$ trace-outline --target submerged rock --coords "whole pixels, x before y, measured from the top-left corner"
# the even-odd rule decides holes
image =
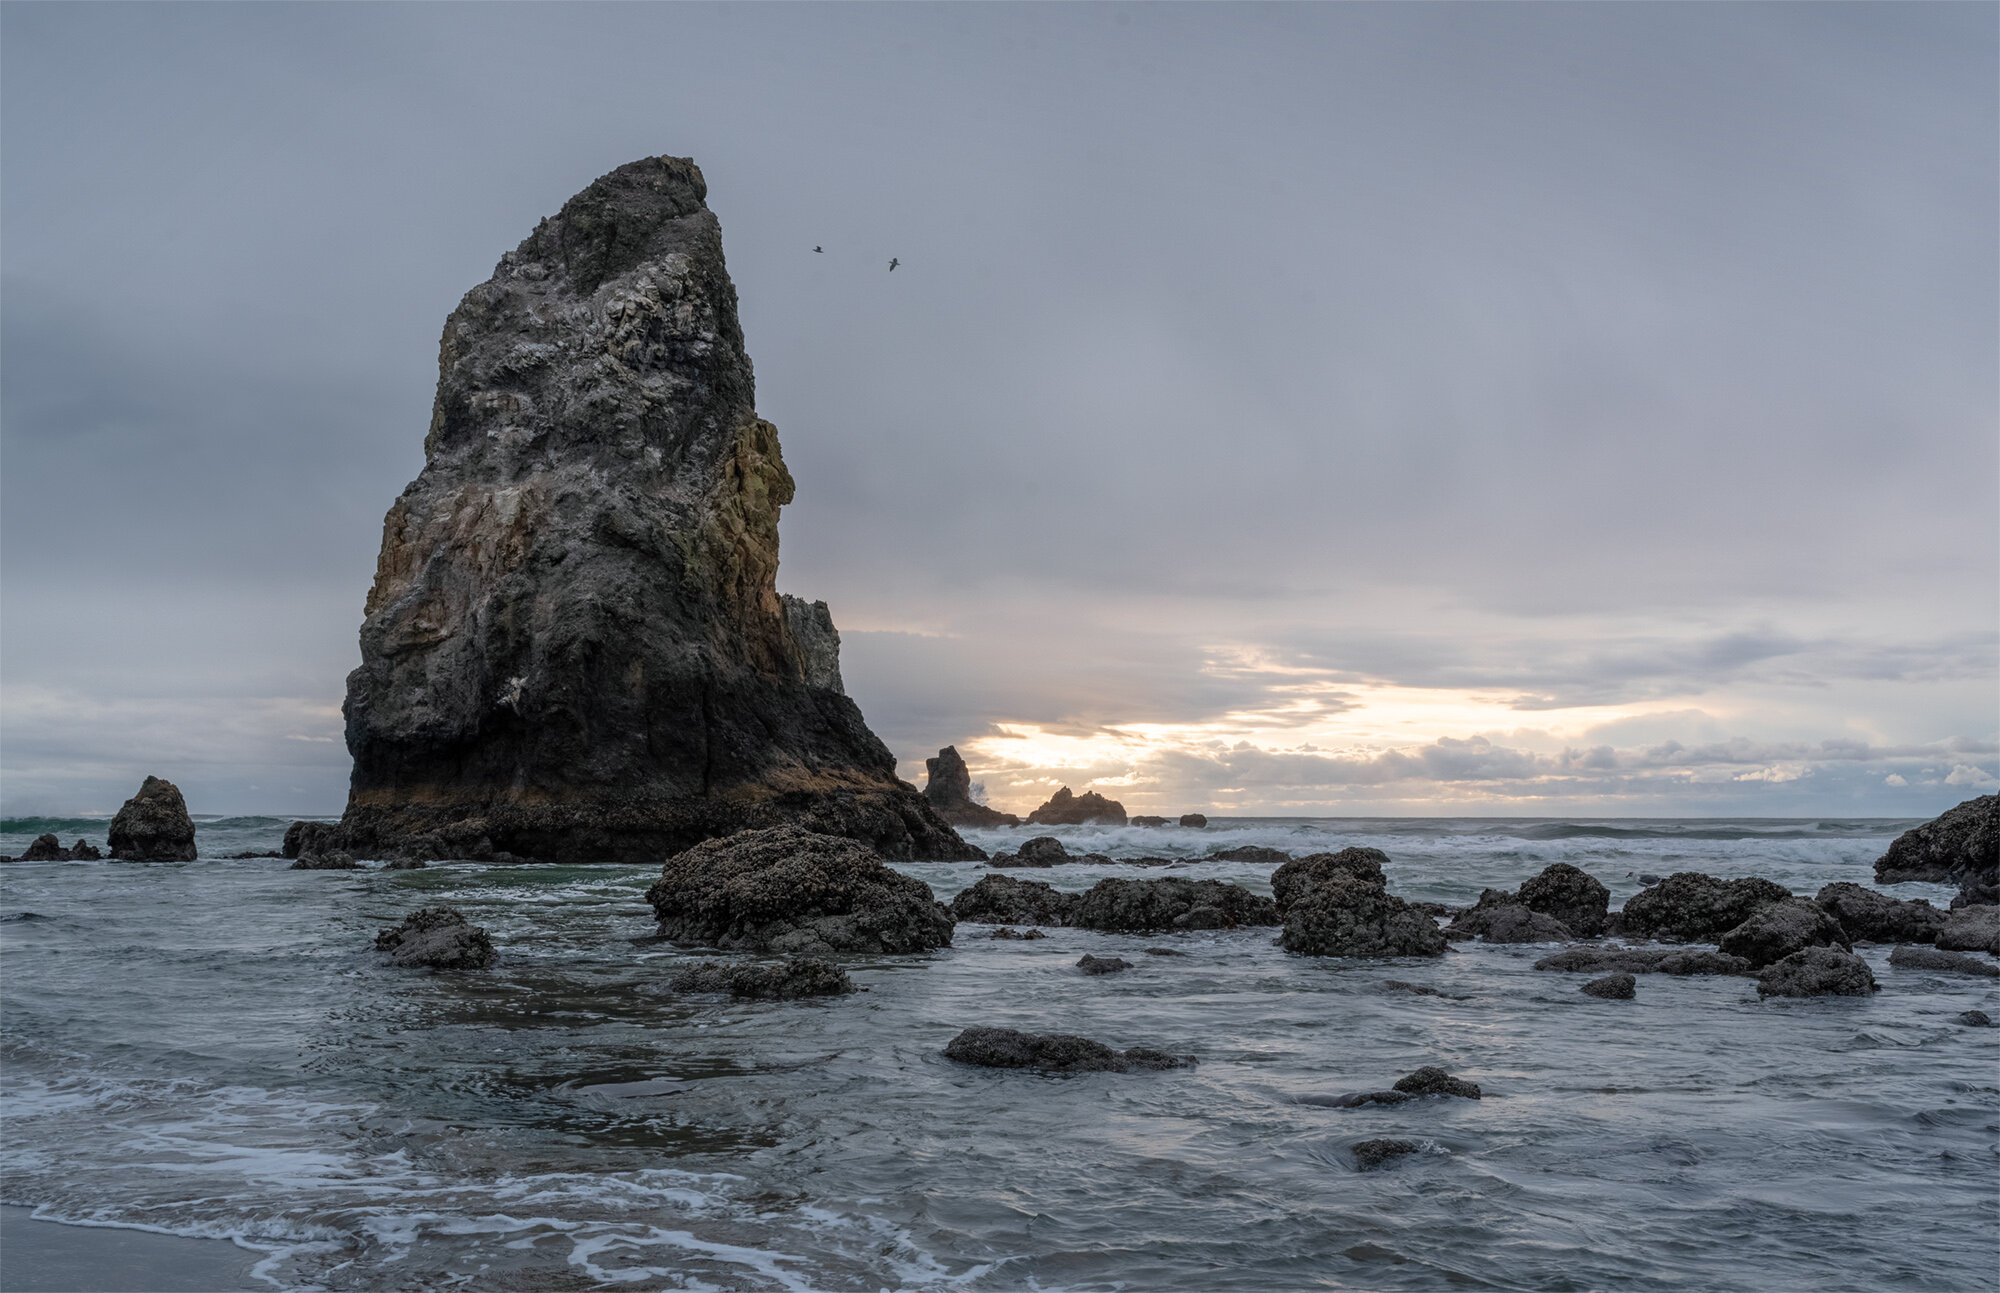
[[[1179,819],[1178,824],[1183,827],[1198,828],[1205,828],[1209,822],[1206,816],[1200,813],[1185,813]]]
[[[1095,976],[1110,974],[1133,968],[1133,963],[1117,957],[1100,958],[1090,954],[1086,954],[1075,963],[1084,974]]]
[[[955,919],[983,923],[1010,924],[1065,925],[1082,895],[1056,890],[1045,882],[1020,880],[1004,875],[987,875],[955,896],[950,906]]]
[[[1358,1142],[1349,1149],[1361,1170],[1370,1170],[1397,1158],[1420,1152],[1422,1147],[1416,1142],[1402,1139],[1378,1138]]]
[[[330,846],[383,857],[433,837],[458,858],[504,852],[556,861],[648,861],[739,830],[786,825],[856,839],[889,858],[946,860],[979,857],[896,770],[840,681],[837,632],[825,605],[778,594],[779,513],[795,494],[774,427],[756,414],[753,373],[702,172],[687,158],[653,157],[622,166],[591,183],[501,259],[491,278],[466,294],[444,325],[423,470],[390,509],[343,711],[353,767],[349,804]]]
[[[1100,881],[1083,895],[1069,917],[1070,925],[1105,931],[1144,931],[1170,928],[1207,929],[1251,925],[1274,925],[1279,922],[1272,901],[1237,885],[1219,881],[1170,878],[1139,880],[1111,878]]]
[[[1764,969],[1756,986],[1760,996],[1808,997],[1826,995],[1866,996],[1879,989],[1865,961],[1851,953],[1824,946],[1813,946],[1793,953]]]
[[[1820,946],[1851,950],[1839,922],[1816,903],[1797,897],[1759,907],[1741,924],[1725,933],[1719,941],[1719,952],[1747,959],[1755,967],[1761,969],[1807,947]]]
[[[1592,876],[1571,864],[1555,863],[1522,884],[1518,892],[1518,902],[1529,910],[1552,918],[1581,938],[1595,937],[1603,933],[1609,906],[1609,889]]]
[[[323,853],[308,853],[293,862],[289,869],[298,870],[350,870],[363,869],[360,864],[348,853],[340,851],[332,851]]]
[[[123,804],[110,823],[108,840],[111,859],[133,861],[191,861],[197,858],[194,826],[180,791],[173,783],[148,775],[137,794]]]
[[[1031,839],[1024,843],[1015,854],[999,853],[989,860],[988,865],[998,868],[1043,868],[1066,864],[1073,860],[1059,840],[1049,835]]]
[[[1400,1104],[1425,1097],[1436,1096],[1481,1099],[1481,1089],[1477,1084],[1454,1077],[1444,1070],[1434,1066],[1425,1066],[1397,1081],[1389,1091],[1364,1092],[1334,1097],[1305,1097],[1303,1102],[1343,1108],[1379,1104]]]
[[[1625,934],[1694,942],[1713,942],[1743,923],[1760,907],[1793,898],[1790,891],[1768,880],[1757,878],[1721,880],[1701,873],[1680,872],[1632,897],[1624,906],[1622,928]]]
[[[461,913],[447,905],[422,908],[408,916],[398,927],[380,932],[375,941],[375,950],[389,953],[391,963],[402,968],[477,969],[489,966],[497,954],[484,928],[471,925]]]
[[[1899,900],[1850,882],[1836,882],[1824,886],[1813,900],[1837,920],[1850,941],[1898,943],[1932,943],[1945,923],[1948,914],[1935,908],[1926,900]]]
[[[1985,977],[2000,977],[2000,964],[1957,953],[1922,946],[1898,945],[1889,956],[1889,965],[1898,968],[1934,970],[1969,974]]]
[[[1127,816],[1122,805],[1095,792],[1089,792],[1077,797],[1065,786],[1041,806],[1032,812],[1027,819],[1030,824],[1045,825],[1077,825],[1095,823],[1118,825],[1127,825]]]
[[[1399,980],[1391,979],[1383,981],[1381,986],[1386,990],[1405,992],[1415,995],[1441,997],[1446,995],[1437,988]]]
[[[1874,866],[1877,883],[1920,881],[1955,883],[1990,892],[2000,885],[2000,794],[1982,796],[1959,804],[1932,821],[1899,835]]]
[[[1586,983],[1579,989],[1582,993],[1603,999],[1627,1000],[1635,998],[1635,978],[1631,972],[1615,972]]]
[[[1384,888],[1351,873],[1337,872],[1318,882],[1295,889],[1286,911],[1280,943],[1286,950],[1300,955],[1354,957],[1437,956],[1445,953],[1446,939],[1431,918],[1415,911]]]
[[[1985,951],[2000,956],[2000,905],[1982,905],[1959,907],[1950,912],[1934,941],[1940,949],[1964,951]]]
[[[1016,815],[997,811],[972,799],[969,769],[954,747],[948,746],[940,750],[936,757],[926,760],[927,781],[922,794],[942,819],[953,826],[1019,826],[1020,820]]]
[[[977,1066],[1057,1072],[1107,1071],[1111,1072],[1148,1071],[1192,1067],[1194,1057],[1173,1055],[1147,1048],[1131,1048],[1121,1052],[1093,1040],[1066,1034],[1035,1035],[1007,1029],[977,1027],[965,1029],[947,1045],[944,1054],[949,1059]]]
[[[834,952],[909,953],[950,945],[954,918],[923,882],[888,868],[872,850],[850,838],[818,834],[790,826],[747,831],[699,844],[669,859],[646,895],[664,936],[679,942],[748,950],[825,955]]]
[[[1242,845],[1214,852],[1202,860],[1209,861],[1222,861],[1276,866],[1292,861],[1292,855],[1284,850],[1256,845]]]
[[[1679,976],[1749,974],[1754,968],[1746,958],[1713,951],[1611,948],[1601,947],[1573,947],[1536,961],[1535,970],[1593,973],[1622,972],[1637,974],[1660,973]]]
[[[1985,1012],[1977,1009],[1970,1009],[1957,1016],[1957,1021],[1967,1026],[1986,1027],[1993,1026],[1993,1021]]]
[[[1016,930],[1010,927],[1004,926],[993,931],[988,935],[989,939],[1000,940],[1008,940],[1029,941],[1046,939],[1047,935],[1039,929],[1030,929],[1024,932]]]
[[[1378,849],[1363,847],[1351,847],[1334,853],[1315,853],[1287,861],[1272,873],[1271,882],[1274,898],[1281,912],[1312,886],[1338,875],[1344,875],[1376,887],[1386,887],[1385,866],[1391,861],[1387,854]]]
[[[739,998],[785,1000],[852,993],[857,990],[849,975],[841,968],[819,957],[792,957],[779,964],[710,963],[688,967],[670,981],[669,990],[679,993],[726,993]]]

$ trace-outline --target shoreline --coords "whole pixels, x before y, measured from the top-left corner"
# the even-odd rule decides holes
[[[0,1288],[10,1293],[234,1293],[271,1287],[250,1273],[264,1255],[224,1239],[186,1237],[108,1224],[78,1224],[36,1218],[32,1207],[0,1204]]]

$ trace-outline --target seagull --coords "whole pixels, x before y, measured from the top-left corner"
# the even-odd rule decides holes
[[[893,272],[900,262],[898,258],[892,258],[888,267],[890,272]]]
[[[816,253],[823,253],[823,247],[816,245],[813,250]]]

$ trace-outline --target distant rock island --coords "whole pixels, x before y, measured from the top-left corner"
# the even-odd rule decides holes
[[[927,780],[924,792],[925,797],[942,818],[953,826],[1019,826],[1020,818],[1016,815],[997,811],[975,801],[971,798],[969,769],[954,747],[948,746],[940,750],[936,757],[926,760]]]
[[[692,160],[659,156],[625,165],[592,183],[501,259],[491,279],[469,292],[445,322],[424,469],[390,509],[343,711],[353,767],[349,805],[337,827],[302,823],[287,838],[287,854],[337,848],[365,855],[478,857],[500,852],[551,860],[642,861],[741,829],[790,825],[859,840],[892,859],[967,859],[980,857],[894,768],[895,762],[841,686],[837,634],[825,604],[777,594],[778,512],[795,494],[773,425],[760,419],[716,217],[705,207],[706,183]]]
[[[1040,825],[1074,825],[1094,823],[1125,825],[1128,819],[1123,805],[1089,790],[1079,797],[1064,785],[1045,803],[1029,815],[1028,823]]]

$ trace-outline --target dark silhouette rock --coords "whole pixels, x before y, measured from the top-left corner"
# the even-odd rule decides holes
[[[1359,1107],[1372,1104],[1400,1104],[1430,1096],[1481,1099],[1481,1089],[1477,1084],[1455,1078],[1443,1069],[1433,1066],[1425,1066],[1397,1081],[1392,1090],[1357,1093],[1335,1097],[1304,1097],[1302,1102],[1336,1107]]]
[[[1003,940],[1029,941],[1046,939],[1047,935],[1039,929],[1030,929],[1024,932],[1004,926],[995,930],[989,935],[989,939]]]
[[[1117,957],[1102,957],[1086,954],[1075,964],[1085,975],[1098,976],[1114,973],[1133,968],[1133,963]]]
[[[1068,919],[1072,926],[1108,931],[1141,931],[1174,928],[1217,928],[1250,925],[1270,926],[1278,923],[1273,902],[1240,886],[1219,881],[1170,878],[1143,880],[1111,878],[1100,881],[1083,895]]]
[[[1378,887],[1386,887],[1384,867],[1391,860],[1381,850],[1363,847],[1351,847],[1335,853],[1317,853],[1289,860],[1272,872],[1271,881],[1274,898],[1282,912],[1307,889],[1336,875],[1345,875]]]
[[[1956,883],[1989,893],[2000,887],[2000,794],[1982,796],[1962,803],[1932,821],[1899,835],[1874,866],[1877,883],[1920,881]]]
[[[1713,942],[1748,919],[1760,906],[1792,899],[1790,891],[1768,880],[1757,878],[1722,880],[1700,873],[1680,872],[1632,897],[1623,908],[1623,932],[1628,935],[1694,942]]]
[[[1457,914],[1444,932],[1447,939],[1462,940],[1479,937],[1490,943],[1507,943],[1566,942],[1577,936],[1563,922],[1542,912],[1534,911],[1521,904],[1514,893],[1487,888],[1473,907]]]
[[[197,858],[194,827],[180,790],[170,782],[148,775],[137,794],[124,804],[111,821],[108,840],[111,859],[133,861],[191,861]]]
[[[1828,995],[1865,996],[1877,990],[1878,986],[1865,962],[1851,953],[1824,946],[1812,946],[1791,954],[1764,969],[1758,980],[1757,990],[1761,996],[1806,997]]]
[[[1993,1020],[1984,1012],[1977,1009],[1971,1009],[1957,1015],[1958,1022],[1967,1026],[1984,1027],[1993,1027]]]
[[[657,916],[661,934],[677,942],[792,954],[921,952],[950,945],[954,919],[923,882],[887,867],[873,851],[852,838],[820,834],[788,826],[739,832],[726,838],[703,842],[670,858],[645,896]]]
[[[998,868],[1044,868],[1069,863],[1073,860],[1059,840],[1049,835],[1031,839],[1024,843],[1015,854],[999,853],[989,860],[989,865]]]
[[[43,834],[34,839],[20,857],[15,860],[26,861],[70,861],[69,851],[62,846],[58,837],[53,834]]]
[[[1630,972],[1615,972],[1583,984],[1579,990],[1585,994],[1602,999],[1629,1000],[1635,997],[1635,978]]]
[[[774,427],[755,413],[753,374],[702,173],[689,159],[656,156],[620,167],[590,184],[501,259],[492,277],[466,294],[445,323],[423,470],[390,509],[343,711],[354,771],[335,847],[376,856],[415,852],[405,842],[436,836],[456,858],[500,851],[558,861],[646,861],[744,829],[790,826],[857,839],[889,858],[965,859],[977,855],[909,784],[841,686],[837,634],[825,605],[777,594],[778,513],[795,495]]]
[[[1969,905],[1951,910],[1934,943],[1939,949],[1962,951],[1983,951],[2000,956],[2000,905]]]
[[[445,905],[422,908],[409,916],[397,927],[379,933],[375,941],[375,950],[389,953],[391,963],[402,968],[477,969],[489,966],[497,954],[485,929],[470,924],[461,913]]]
[[[785,1000],[846,994],[857,991],[849,975],[839,967],[818,957],[792,957],[779,964],[711,963],[692,966],[678,973],[669,983],[669,990],[678,993],[725,993],[742,999]]]
[[[1609,890],[1591,875],[1574,866],[1556,862],[1522,884],[1518,892],[1520,906],[1554,919],[1582,938],[1596,937],[1603,932],[1609,905]]]
[[[1002,924],[1065,925],[1082,895],[1059,891],[1044,882],[1020,880],[1005,875],[987,875],[954,897],[950,908],[955,919],[972,922]]]
[[[1194,1057],[1172,1055],[1147,1048],[1132,1048],[1121,1052],[1091,1040],[1067,1034],[1035,1035],[1007,1029],[975,1027],[964,1030],[945,1047],[945,1057],[958,1062],[986,1067],[1035,1070],[1056,1073],[1102,1071],[1117,1072],[1161,1070],[1193,1066]]]
[[[1095,792],[1089,792],[1077,797],[1066,786],[1059,789],[1051,799],[1031,813],[1027,819],[1030,824],[1045,825],[1077,825],[1094,823],[1120,825],[1127,824],[1127,816],[1122,805]]]
[[[1946,922],[1947,913],[1934,908],[1927,900],[1900,900],[1849,882],[1836,882],[1822,887],[1814,901],[1837,920],[1850,942],[1933,943]]]
[[[936,757],[926,760],[927,779],[923,795],[942,819],[953,826],[1018,826],[1021,820],[1015,815],[994,810],[973,800],[969,769],[954,747],[948,746],[940,750]]]
[[[1280,943],[1288,951],[1302,955],[1356,957],[1433,956],[1445,954],[1446,940],[1434,922],[1379,886],[1351,873],[1339,873],[1295,891],[1286,911]]]
[[[2000,977],[2000,964],[1961,954],[1918,945],[1898,945],[1889,956],[1889,965],[1901,969],[1919,969],[1961,973],[1984,977]]]
[[[1146,827],[1165,827],[1168,823],[1167,818],[1160,816],[1134,816],[1129,819],[1129,824],[1133,826]]]
[[[1679,976],[1752,973],[1754,967],[1747,959],[1714,951],[1689,949],[1676,950],[1593,947],[1572,947],[1541,959],[1532,967],[1537,970],[1590,973],[1625,972],[1636,974],[1659,973]]]
[[[1719,952],[1748,959],[1754,967],[1761,969],[1807,947],[1820,946],[1851,950],[1839,922],[1815,902],[1799,898],[1788,899],[1759,907],[1740,925],[1726,932],[1719,941]]]
[[[103,855],[99,849],[79,837],[68,851],[68,860],[75,861],[95,861],[103,859]]]
[[[308,853],[303,855],[288,868],[295,870],[353,870],[364,869],[352,856],[343,851],[336,850],[323,853]]]
[[[1361,1170],[1371,1170],[1398,1158],[1421,1152],[1421,1146],[1415,1141],[1390,1138],[1377,1138],[1359,1142],[1351,1147],[1350,1151]]]
[[[1179,818],[1178,823],[1181,827],[1199,828],[1205,828],[1209,822],[1205,815],[1198,813],[1186,813]]]
[[[1203,860],[1247,863],[1276,866],[1292,861],[1292,855],[1281,849],[1252,845],[1244,845],[1213,852]]]

